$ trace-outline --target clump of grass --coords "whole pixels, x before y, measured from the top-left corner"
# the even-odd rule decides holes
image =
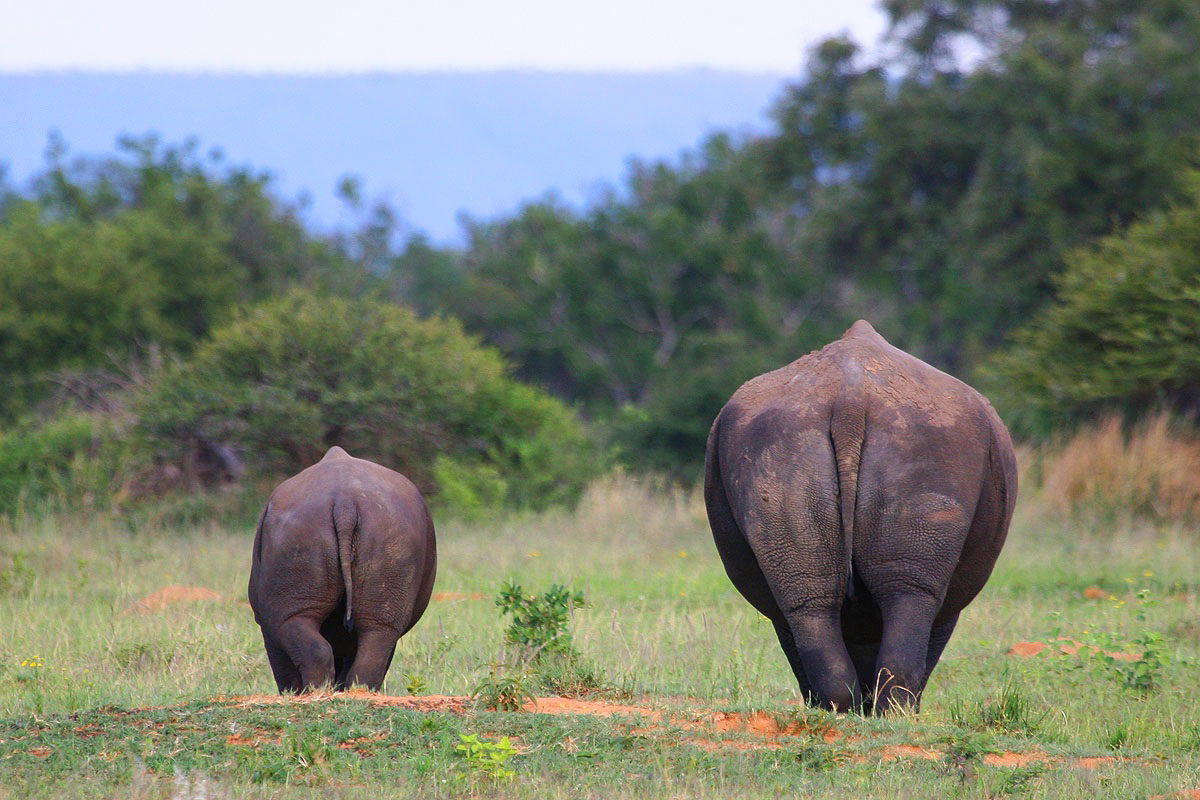
[[[1083,428],[1064,444],[1051,447],[1041,453],[1042,499],[1053,509],[1063,514],[1096,513],[1109,517],[1138,516],[1157,521],[1200,519],[1200,436],[1176,422],[1166,412],[1159,412],[1128,429],[1118,417],[1109,417],[1094,426]]]
[[[998,696],[983,698],[972,705],[959,700],[954,701],[949,708],[951,722],[958,727],[978,731],[993,731],[1017,734],[1031,734],[1038,729],[1047,712],[1038,713],[1036,705],[1027,697],[1011,676],[1006,676]]]
[[[524,665],[514,668],[504,664],[494,662],[488,665],[489,669],[488,674],[471,690],[471,698],[479,706],[487,710],[500,711],[519,711],[526,702],[533,702],[535,698],[529,687],[530,676]]]

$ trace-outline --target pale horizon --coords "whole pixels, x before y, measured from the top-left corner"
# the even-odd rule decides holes
[[[503,71],[536,72],[655,72],[706,69],[757,74],[797,74],[810,47],[829,36],[847,34],[868,49],[875,47],[885,29],[885,17],[876,0],[850,0],[839,5],[759,0],[743,0],[735,11],[727,4],[665,0],[651,4],[622,0],[584,8],[547,0],[516,0],[503,6],[476,2],[438,5],[380,0],[354,0],[335,7],[315,2],[213,0],[202,7],[171,6],[158,0],[115,0],[102,4],[74,0],[48,0],[9,7],[0,43],[0,72],[11,74],[59,72],[334,75],[345,74]]]

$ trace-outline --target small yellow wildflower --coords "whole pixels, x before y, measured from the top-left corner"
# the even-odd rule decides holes
[[[678,557],[682,559],[683,558],[687,558],[690,556],[689,555],[688,551],[684,550],[680,550],[678,553]]]
[[[542,556],[541,551],[530,551],[527,553],[527,557],[532,558],[537,558]]]
[[[1154,576],[1154,573],[1150,570],[1146,570],[1142,573],[1143,577],[1149,578]]]

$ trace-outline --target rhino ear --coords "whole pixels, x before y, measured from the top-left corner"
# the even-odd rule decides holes
[[[349,453],[339,446],[333,445],[326,453],[321,460],[322,461],[330,460],[340,458],[350,458]]]

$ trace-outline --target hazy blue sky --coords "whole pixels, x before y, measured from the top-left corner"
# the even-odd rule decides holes
[[[201,4],[158,0],[12,0],[5,5],[0,36],[0,71],[15,72],[70,69],[99,70],[174,70],[298,72],[528,68],[580,70],[645,70],[705,66],[723,69],[795,74],[803,62],[805,48],[825,36],[848,30],[861,44],[875,44],[885,22],[876,0],[807,1],[803,0],[609,0],[583,3],[560,0],[416,1],[408,0],[209,0]]]

